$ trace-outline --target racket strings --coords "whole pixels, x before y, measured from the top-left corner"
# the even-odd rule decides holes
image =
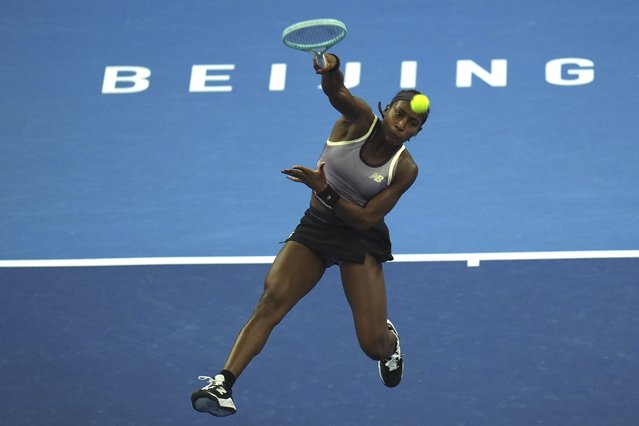
[[[316,25],[297,29],[287,34],[284,38],[285,43],[300,49],[313,49],[327,47],[332,45],[343,37],[344,33],[343,28],[331,25]]]

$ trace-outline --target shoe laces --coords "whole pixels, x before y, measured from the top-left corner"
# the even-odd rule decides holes
[[[199,381],[200,380],[207,381],[207,379],[209,383],[206,386],[201,389],[203,390],[208,390],[212,388],[220,386],[221,387],[225,387],[223,386],[224,382],[224,376],[220,375],[218,375],[213,378],[209,376],[198,376]]]
[[[394,371],[398,369],[399,368],[399,364],[401,360],[401,355],[397,354],[399,353],[394,353],[387,360],[384,364],[388,369],[390,371]]]
[[[395,350],[393,354],[388,358],[386,359],[384,364],[388,369],[388,371],[394,371],[399,369],[400,363],[402,359],[401,349],[399,343],[399,338],[394,330],[395,329],[391,329],[397,338]]]

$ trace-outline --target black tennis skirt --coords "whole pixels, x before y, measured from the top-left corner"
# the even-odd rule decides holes
[[[344,262],[363,263],[367,254],[374,256],[379,263],[392,260],[391,245],[388,227],[383,220],[379,222],[371,228],[365,231],[359,231],[351,227],[334,215],[309,208],[305,213],[296,229],[286,241],[295,241],[306,246],[325,260],[327,267]]]

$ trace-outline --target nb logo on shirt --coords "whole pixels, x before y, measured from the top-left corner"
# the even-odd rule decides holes
[[[384,180],[384,176],[383,176],[376,172],[375,172],[368,176],[369,178],[369,179],[373,180],[378,183],[380,183]]]

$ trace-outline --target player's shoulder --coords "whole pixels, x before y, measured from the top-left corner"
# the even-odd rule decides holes
[[[362,98],[358,96],[353,96],[354,101],[361,110],[367,112],[371,112],[372,114],[372,109],[370,105]]]
[[[358,123],[359,124],[368,125],[372,124],[372,123],[375,118],[375,116],[371,107],[365,100],[357,96],[353,96],[352,107],[349,114],[344,114],[344,120],[352,124]]]
[[[402,164],[406,167],[414,168],[418,168],[418,166],[416,162],[407,148],[404,145],[404,149],[400,156],[399,161]]]
[[[361,137],[371,132],[376,117],[369,105],[364,102],[361,98],[357,98],[358,100],[354,104],[353,112],[348,115],[344,114],[337,121],[331,136],[331,140],[353,140]]]
[[[415,180],[419,172],[419,168],[416,162],[406,147],[405,146],[398,160],[397,167],[397,174],[405,176],[408,180],[413,181]]]

